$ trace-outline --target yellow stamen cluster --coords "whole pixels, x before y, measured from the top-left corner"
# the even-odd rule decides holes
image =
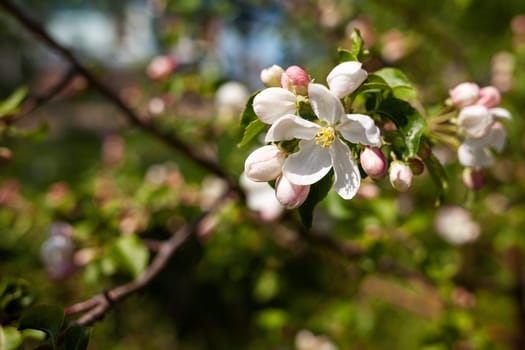
[[[315,137],[315,140],[316,144],[323,148],[329,147],[333,142],[335,138],[335,132],[333,128],[331,127],[322,127],[318,132]]]

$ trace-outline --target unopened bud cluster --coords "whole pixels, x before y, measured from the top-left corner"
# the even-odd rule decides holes
[[[499,119],[510,119],[511,115],[506,109],[498,107],[501,101],[501,95],[498,89],[492,86],[480,87],[476,84],[471,82],[464,82],[450,90],[450,101],[453,106],[458,109],[458,114],[455,122],[461,142],[458,149],[458,159],[461,164],[466,167],[462,175],[462,180],[468,188],[475,190],[480,189],[484,183],[483,169],[492,166],[494,162],[494,151],[499,153],[503,150],[506,139],[506,131]]]

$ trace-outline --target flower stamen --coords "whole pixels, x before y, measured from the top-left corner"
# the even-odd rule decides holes
[[[315,137],[315,140],[316,144],[323,148],[329,147],[333,142],[335,138],[335,132],[333,128],[331,127],[322,127],[318,132]]]

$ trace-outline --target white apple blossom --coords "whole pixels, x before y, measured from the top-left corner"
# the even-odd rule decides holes
[[[298,185],[310,185],[319,181],[333,168],[335,175],[334,188],[339,195],[345,199],[352,199],[360,186],[360,175],[358,167],[349,147],[343,140],[370,146],[380,146],[380,130],[369,116],[358,114],[345,114],[340,100],[324,86],[320,84],[310,83],[308,89],[308,95],[314,113],[320,120],[320,125],[293,115],[286,115],[277,120],[269,129],[265,139],[266,142],[300,139],[298,152],[291,154],[285,161],[283,168],[283,173],[291,183]]]
[[[327,77],[327,82],[331,92],[340,99],[356,90],[367,78],[367,73],[362,67],[362,63],[355,61],[348,61],[340,64],[333,68]]]
[[[496,119],[496,117],[510,119],[511,117],[510,113],[505,108],[487,108],[482,105],[473,105],[465,107],[461,110],[458,116],[457,123],[460,129],[468,138],[479,138],[484,136],[492,126]]]
[[[462,143],[458,149],[458,157],[460,162],[463,166],[470,167],[474,169],[479,169],[491,166],[494,162],[494,158],[491,151],[493,149],[498,152],[502,151],[504,147],[506,139],[506,131],[504,127],[500,122],[496,122],[482,138],[468,138]]]
[[[272,124],[285,115],[293,115],[296,111],[296,96],[291,92],[283,88],[274,87],[265,89],[255,96],[253,103],[253,108],[255,113],[262,122],[268,124]]]

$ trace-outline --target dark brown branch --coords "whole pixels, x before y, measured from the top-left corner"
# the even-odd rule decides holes
[[[98,92],[120,110],[131,124],[145,131],[192,160],[215,175],[227,181],[230,188],[234,189],[238,194],[242,194],[242,190],[237,185],[219,165],[215,160],[209,159],[201,155],[193,148],[174,135],[163,131],[141,117],[130,107],[112,90],[100,80],[76,58],[72,52],[60,44],[53,38],[48,33],[39,22],[29,16],[20,8],[8,0],[0,0],[0,5],[8,13],[12,16],[24,27],[43,42],[51,49],[70,64],[79,75],[83,76],[91,87]]]
[[[174,253],[194,232],[199,223],[211,212],[204,213],[197,219],[181,228],[169,239],[162,243],[158,252],[152,262],[144,273],[137,279],[125,284],[116,287],[112,289],[66,308],[66,315],[70,315],[86,312],[76,320],[70,325],[88,326],[103,318],[106,312],[112,308],[113,304],[118,302],[124,299],[128,296],[146,287],[159,272],[164,268],[171,257]]]

